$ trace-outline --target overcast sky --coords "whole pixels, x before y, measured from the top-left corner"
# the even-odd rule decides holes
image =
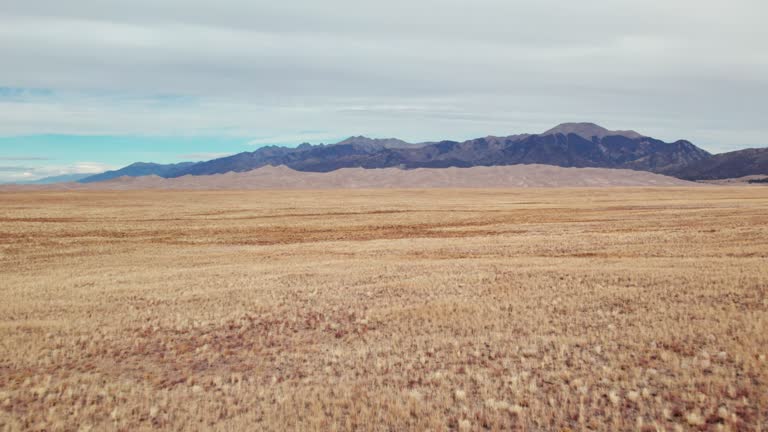
[[[131,0],[3,0],[0,7],[0,180],[39,177],[43,175],[105,169],[145,158],[165,162],[251,150],[260,145],[330,142],[352,135],[399,138],[416,141],[541,132],[563,121],[591,121],[612,129],[632,129],[668,141],[685,138],[713,152],[768,144],[768,3],[764,0],[535,0],[389,0],[385,2],[326,0],[253,1]]]

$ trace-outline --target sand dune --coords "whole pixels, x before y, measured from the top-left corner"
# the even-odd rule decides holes
[[[401,170],[396,168],[376,169],[347,168],[325,173],[295,171],[283,166],[274,167],[270,166],[246,172],[201,176],[186,176],[178,178],[166,179],[155,176],[137,177],[124,177],[110,181],[88,184],[71,183],[43,186],[11,186],[3,189],[88,189],[107,190],[140,189],[322,189],[345,188],[503,188],[526,187],[606,187],[629,186],[689,186],[698,184],[666,176],[640,171],[597,168],[568,168],[546,165],[515,165],[509,166]]]

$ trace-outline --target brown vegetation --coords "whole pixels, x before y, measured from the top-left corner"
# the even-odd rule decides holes
[[[0,193],[0,430],[406,430],[758,430],[768,422],[768,197],[762,188],[604,189],[142,192],[50,192]]]

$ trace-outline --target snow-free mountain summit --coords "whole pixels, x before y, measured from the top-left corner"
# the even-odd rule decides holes
[[[297,171],[316,172],[329,172],[344,168],[387,168],[394,167],[403,169],[487,166],[501,166],[527,164],[553,165],[562,167],[631,169],[697,180],[697,174],[705,171],[694,167],[706,167],[706,178],[723,178],[731,172],[747,175],[768,174],[764,161],[751,153],[728,158],[741,166],[737,167],[710,162],[718,158],[684,139],[668,143],[631,130],[612,131],[592,123],[564,123],[539,134],[523,134],[500,137],[488,136],[460,142],[447,140],[438,142],[410,143],[395,138],[375,139],[357,135],[334,144],[304,144],[294,147],[266,146],[256,150],[196,163],[182,163],[171,165],[149,164],[135,164],[120,170],[80,180],[80,182],[102,181],[108,177],[155,175],[166,178],[244,172],[267,166],[286,166]],[[717,171],[720,166],[728,167],[728,173]]]

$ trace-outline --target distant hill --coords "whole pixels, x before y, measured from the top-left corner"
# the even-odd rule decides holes
[[[120,169],[106,172],[85,177],[78,180],[81,183],[88,183],[104,181],[126,176],[131,177],[138,177],[150,175],[157,175],[163,177],[167,177],[171,176],[178,171],[188,168],[196,164],[192,162],[185,162],[174,164],[162,164],[138,162]]]
[[[49,184],[71,182],[75,182],[79,181],[83,179],[95,175],[92,173],[88,173],[84,174],[80,173],[81,174],[67,174],[47,177],[33,181],[25,182],[25,184]]]
[[[669,174],[681,178],[691,180],[713,180],[731,178],[737,178],[754,175],[768,175],[768,148],[752,148],[724,153],[715,155],[709,158],[698,161],[670,171]]]
[[[335,145],[356,145],[360,147],[367,147],[372,150],[377,150],[385,148],[408,148],[421,147],[429,143],[410,143],[394,138],[370,138],[362,136],[356,136],[345,139]]]
[[[297,171],[312,172],[329,172],[344,168],[385,168],[394,167],[403,169],[517,165],[522,164],[537,164],[567,167],[628,169],[663,174],[690,180],[711,180],[758,174],[768,174],[766,167],[766,149],[753,149],[713,155],[684,139],[669,143],[630,130],[612,131],[592,123],[563,123],[540,134],[524,134],[501,137],[489,136],[460,142],[450,141],[411,143],[394,138],[373,138],[354,136],[334,144],[304,144],[294,147],[266,146],[255,150],[201,162],[164,165],[148,163],[136,163],[122,169],[91,176],[80,180],[85,183],[108,180],[125,176],[134,177],[153,175],[165,178],[244,172],[267,166],[285,166]]]
[[[643,138],[643,135],[631,130],[625,131],[611,131],[593,123],[563,123],[543,133],[542,135],[564,134],[563,135],[575,134],[588,139],[595,137],[602,139],[608,136],[621,136],[632,139]]]
[[[400,167],[405,168],[432,168],[536,164],[543,164],[570,167],[624,168],[656,172],[664,172],[709,157],[709,153],[686,141],[668,143],[641,135],[633,131],[611,131],[590,123],[565,123],[542,134],[479,138],[462,142],[446,141],[431,143],[411,144],[395,139],[379,140],[356,136],[332,145],[304,145],[294,148],[272,146],[196,164],[162,177],[177,177],[185,175],[206,175],[230,172],[245,172],[259,167],[284,165],[299,171],[324,172],[353,167],[370,168]]]

